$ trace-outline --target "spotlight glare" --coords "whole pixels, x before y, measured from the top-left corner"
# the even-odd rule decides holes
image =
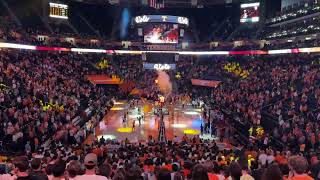
[[[114,105],[123,105],[125,103],[121,102],[114,102]]]
[[[125,108],[119,107],[113,107],[112,106],[111,111],[116,111],[123,110]]]
[[[102,137],[107,140],[107,139],[111,139],[112,140],[116,139],[116,136],[108,134],[103,135],[97,136],[97,138],[99,141]]]
[[[188,126],[185,124],[172,124],[172,127],[175,128],[186,128]]]
[[[199,112],[193,111],[186,111],[188,112],[184,112],[184,114],[191,115],[199,115]]]
[[[198,109],[194,109],[194,111],[198,112],[202,112],[202,111],[199,107]]]

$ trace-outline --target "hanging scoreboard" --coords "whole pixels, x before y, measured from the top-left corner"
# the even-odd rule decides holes
[[[53,18],[68,19],[68,5],[65,4],[53,3],[50,2],[49,5],[50,9],[49,16]]]

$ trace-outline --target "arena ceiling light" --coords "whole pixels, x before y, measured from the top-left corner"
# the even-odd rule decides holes
[[[189,115],[199,115],[199,112],[193,111],[186,111],[188,112],[184,112],[184,114]]]
[[[172,124],[171,126],[174,128],[186,128],[188,126],[185,124]]]
[[[102,137],[107,140],[109,139],[112,140],[116,139],[116,136],[108,134],[104,134],[104,135],[97,136],[97,138],[99,141]]]

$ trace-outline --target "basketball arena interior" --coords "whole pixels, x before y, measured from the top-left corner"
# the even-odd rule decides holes
[[[320,180],[320,4],[318,0],[23,0],[0,0],[0,180],[204,180]]]

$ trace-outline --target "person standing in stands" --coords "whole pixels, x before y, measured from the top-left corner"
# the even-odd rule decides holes
[[[247,165],[244,165],[242,168],[242,177],[241,175],[240,180],[254,180],[254,179],[249,173],[249,169]]]
[[[204,131],[204,129],[202,123],[201,123],[200,127],[201,135],[203,135]]]
[[[137,117],[139,124],[139,128],[141,125],[141,116]]]
[[[212,138],[215,134],[215,127],[212,121],[211,124],[211,136]]]
[[[264,180],[283,180],[283,175],[278,165],[276,164],[272,164],[268,166],[268,167],[263,174],[261,179]]]
[[[66,165],[65,161],[61,160],[56,161],[53,165],[52,170],[53,177],[49,179],[52,180],[64,180],[66,179],[65,175]]]
[[[103,176],[97,175],[96,176],[97,160],[97,155],[93,153],[92,153],[85,155],[84,163],[86,170],[84,175],[76,176],[75,180],[88,180],[92,179],[97,180],[107,180],[109,179]]]
[[[240,179],[242,175],[242,171],[240,166],[237,162],[233,162],[229,165],[229,169],[230,175],[232,179],[233,180],[240,180]]]
[[[307,160],[304,157],[298,155],[290,157],[288,163],[290,170],[289,176],[288,180],[314,180],[313,178],[306,174],[306,172],[308,169],[308,164]]]
[[[132,131],[136,130],[135,129],[135,120],[133,120],[132,127]]]
[[[41,170],[41,159],[37,158],[33,158],[35,159],[32,159],[31,164],[32,171],[28,174],[30,174],[30,176],[34,177],[38,180],[48,180],[48,176]]]
[[[198,164],[194,166],[192,172],[192,179],[195,180],[207,180],[209,179],[207,171],[205,167],[201,164]]]
[[[311,168],[310,170],[313,178],[315,178],[315,180],[320,180],[320,161],[319,161],[317,156],[313,156],[311,159]]]
[[[29,170],[29,163],[27,157],[23,156],[21,156],[14,159],[14,172],[16,176],[15,180],[33,180],[33,179],[29,174],[27,171]]]
[[[69,180],[73,180],[76,179],[77,176],[81,174],[81,165],[79,161],[75,160],[71,160],[67,165],[66,168],[66,172],[68,173],[66,173]]]
[[[179,170],[180,170],[180,165],[177,163],[173,163],[172,166],[171,180],[174,180],[175,179],[175,175],[177,175]]]

